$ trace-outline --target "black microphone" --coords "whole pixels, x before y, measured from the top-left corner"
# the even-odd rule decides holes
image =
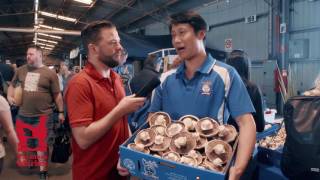
[[[153,78],[146,83],[145,84],[136,94],[136,97],[147,97],[161,82],[158,77],[154,76]]]

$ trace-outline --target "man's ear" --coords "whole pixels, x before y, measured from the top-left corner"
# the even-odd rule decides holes
[[[205,39],[206,34],[205,30],[200,30],[197,34],[198,39],[203,40]]]
[[[97,46],[93,45],[95,44],[90,43],[89,45],[88,43],[88,51],[92,51],[92,52],[96,53],[98,50]]]

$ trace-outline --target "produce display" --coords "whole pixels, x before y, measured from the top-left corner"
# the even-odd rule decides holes
[[[214,171],[223,172],[229,161],[231,161],[234,150],[232,146],[234,144],[238,134],[235,128],[230,125],[220,125],[216,120],[207,117],[200,119],[191,115],[182,116],[178,121],[173,121],[167,113],[163,112],[156,112],[148,120],[149,128],[140,130],[137,134],[134,140],[134,143],[128,144],[128,148],[133,150],[152,155],[156,157],[203,169],[213,170]]]
[[[259,146],[262,147],[274,150],[279,148],[280,147],[284,145],[286,137],[286,132],[284,127],[280,127],[282,128],[277,132],[277,134],[273,136],[268,136],[265,138],[259,141]]]

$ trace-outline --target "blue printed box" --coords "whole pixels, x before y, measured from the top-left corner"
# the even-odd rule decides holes
[[[230,165],[232,161],[228,162],[223,172],[222,173],[190,166],[172,161],[156,157],[155,156],[130,149],[126,146],[134,141],[134,139],[137,134],[137,132],[124,143],[120,147],[120,156],[121,162],[123,167],[127,168],[132,176],[138,177],[142,179],[148,179],[153,180],[157,179],[164,180],[179,180],[196,179],[194,180],[209,179],[222,180],[226,179],[226,173],[228,172]],[[233,149],[236,149],[238,138],[233,145]],[[234,151],[231,158],[234,159]],[[143,127],[147,127],[147,123],[146,125]]]

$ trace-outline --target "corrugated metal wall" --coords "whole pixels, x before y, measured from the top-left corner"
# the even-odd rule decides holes
[[[270,6],[263,0],[229,0],[229,4],[227,1],[221,1],[217,3],[213,3],[202,7],[196,10],[206,19],[209,26],[213,27],[207,34],[207,40],[206,42],[209,47],[224,50],[225,39],[232,38],[233,49],[243,49],[248,53],[252,60],[267,60],[270,46],[269,35],[269,31],[271,27],[269,23],[270,20],[268,14]],[[290,7],[285,7],[290,9],[290,20],[288,29],[290,33],[289,37],[289,41],[303,39],[307,39],[308,49],[308,58],[286,59],[289,63],[290,71],[289,71],[292,88],[295,95],[298,91],[302,92],[312,87],[314,79],[320,71],[320,0],[316,1],[302,0],[286,0],[291,2]],[[271,77],[266,79],[263,71],[261,71],[261,66],[257,67],[253,66],[252,73],[255,82],[261,86],[274,83],[265,81],[273,79]],[[146,27],[145,33],[150,35],[165,34],[169,33],[166,25],[158,23]],[[265,14],[261,17],[258,16],[256,23],[246,24],[243,18],[252,15],[258,15]],[[271,68],[266,73],[272,77]],[[264,92],[267,94],[272,94],[272,92]]]
[[[320,72],[320,15],[320,1],[311,1],[311,2],[307,0],[303,1],[298,1],[294,0],[296,1],[292,1],[291,7],[290,18],[290,41],[298,39],[307,39],[309,43],[308,58],[300,59],[290,59],[290,67],[291,71],[290,75],[294,93],[297,93],[297,91],[302,92],[312,87],[315,78]]]
[[[233,45],[233,49],[243,49],[248,53],[252,60],[264,60],[268,58],[268,17],[266,13],[268,13],[268,5],[262,0],[231,0],[229,3],[225,2],[214,4],[208,7],[201,8],[197,11],[207,20],[207,24],[214,27],[207,33],[207,45],[210,47],[219,49],[224,50],[225,39],[231,38]],[[258,15],[260,14],[266,14],[261,17],[258,17],[256,22],[248,24],[244,22],[244,18],[251,15]]]

